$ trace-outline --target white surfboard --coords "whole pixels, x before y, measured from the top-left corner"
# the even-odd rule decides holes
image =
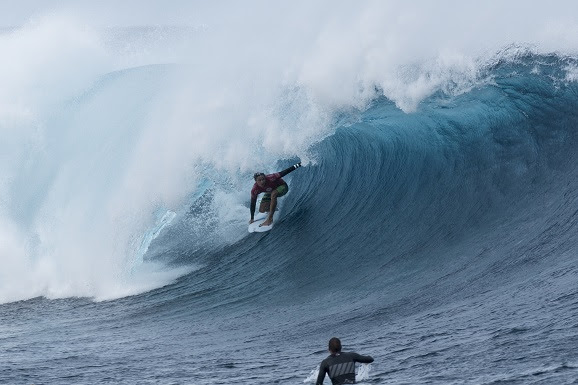
[[[249,233],[256,232],[265,232],[270,230],[274,227],[274,222],[268,226],[260,226],[266,219],[268,215],[268,212],[262,213],[257,211],[255,214],[253,223],[249,224],[248,229]],[[261,200],[265,193],[260,193],[257,200],[256,204],[257,210],[260,206]],[[278,217],[280,210],[280,202],[278,201],[276,210],[276,214]]]
[[[265,232],[271,230],[273,227],[274,223],[268,226],[260,226],[266,219],[268,215],[268,213],[257,213],[254,218],[256,220],[252,223],[248,225],[248,230],[250,233],[255,232]]]

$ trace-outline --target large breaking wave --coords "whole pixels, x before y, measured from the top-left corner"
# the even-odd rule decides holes
[[[514,228],[521,212],[555,218],[542,211],[548,195],[573,187],[572,166],[575,145],[576,61],[570,55],[543,53],[553,48],[569,52],[573,42],[556,38],[573,28],[561,22],[554,31],[546,27],[534,38],[539,47],[509,46],[496,54],[495,47],[502,47],[510,41],[489,31],[481,47],[455,38],[451,47],[438,46],[472,15],[456,20],[457,26],[435,29],[433,46],[420,43],[419,34],[409,34],[395,41],[386,39],[407,27],[426,28],[429,22],[418,17],[426,11],[375,3],[353,9],[346,7],[333,9],[334,18],[320,23],[314,11],[298,34],[281,26],[303,17],[302,6],[270,10],[274,16],[250,25],[203,10],[204,17],[212,22],[189,27],[89,28],[68,14],[54,14],[1,34],[0,49],[8,59],[2,68],[2,155],[0,197],[1,256],[3,263],[0,298],[3,302],[40,296],[50,297],[84,296],[102,299],[121,297],[158,287],[204,265],[209,257],[225,249],[236,255],[256,241],[245,233],[247,196],[253,170],[275,171],[298,159],[307,166],[294,175],[274,234],[259,242],[259,247],[292,251],[280,259],[289,266],[301,266],[293,255],[310,256],[303,280],[323,282],[360,263],[369,269],[437,248],[454,246],[484,228]],[[495,22],[510,26],[507,9]],[[355,19],[348,36],[343,35],[342,24]],[[398,18],[398,24],[386,23],[377,16]],[[524,34],[512,26],[513,36]]]

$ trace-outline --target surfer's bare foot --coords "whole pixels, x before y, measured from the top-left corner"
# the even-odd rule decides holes
[[[259,225],[262,226],[270,226],[272,224],[273,220],[272,219],[268,219],[266,220],[261,224]]]

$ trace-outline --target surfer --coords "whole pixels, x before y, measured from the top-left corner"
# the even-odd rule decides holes
[[[334,337],[329,340],[329,351],[330,355],[320,364],[319,372],[316,385],[322,385],[325,377],[325,374],[328,373],[333,385],[350,384],[355,383],[355,363],[371,363],[375,360],[370,356],[363,356],[353,352],[341,352],[341,342],[338,338]]]
[[[273,222],[273,217],[277,203],[277,198],[285,195],[288,191],[288,184],[281,178],[284,176],[302,166],[300,162],[282,171],[275,173],[266,175],[262,172],[258,172],[254,174],[255,183],[251,191],[251,200],[250,211],[251,217],[249,224],[254,223],[254,216],[257,198],[260,193],[265,193],[261,201],[259,212],[263,213],[268,211],[269,213],[265,221],[259,226],[270,226]]]

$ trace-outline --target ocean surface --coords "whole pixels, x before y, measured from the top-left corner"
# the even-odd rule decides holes
[[[0,92],[0,263],[0,384],[309,384],[319,363],[326,357],[329,337],[338,336],[346,349],[375,357],[363,384],[578,384],[578,59],[574,54],[509,43],[472,59],[408,61],[380,79],[368,66],[349,66],[329,54],[302,62],[300,76],[267,67],[286,69],[280,56],[262,64],[261,48],[247,43],[248,56],[240,55],[239,39],[207,24],[191,28],[140,27],[92,32],[57,18],[0,33],[0,50],[13,52],[12,66],[2,65],[5,90]],[[249,196],[254,171],[277,172],[301,160],[303,167],[286,176],[290,192],[281,199],[273,230],[248,234]],[[320,74],[320,59],[336,62],[337,71]],[[47,51],[36,62],[26,54],[28,47],[42,47]],[[316,43],[324,47],[330,37],[322,33]]]

